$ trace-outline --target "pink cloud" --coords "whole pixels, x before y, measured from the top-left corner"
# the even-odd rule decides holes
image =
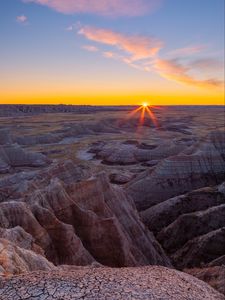
[[[59,12],[67,14],[82,13],[92,13],[100,15],[111,16],[133,16],[142,15],[150,11],[157,9],[160,5],[162,0],[23,0],[23,2],[31,2],[47,6]]]
[[[16,19],[18,23],[26,23],[28,19],[25,15],[19,15],[21,16],[17,16]]]
[[[223,81],[213,78],[202,80],[195,78],[189,74],[191,70],[190,66],[184,66],[179,63],[175,60],[167,60],[157,59],[154,66],[157,72],[163,77],[167,79],[172,80],[177,82],[200,87],[204,87],[208,88],[217,87],[223,86]]]
[[[206,88],[219,87],[223,85],[223,81],[214,78],[206,79],[199,79],[191,74],[194,71],[201,71],[201,67],[210,62],[210,61],[199,60],[194,63],[190,63],[186,65],[181,64],[177,59],[161,59],[159,56],[159,50],[163,47],[163,43],[159,40],[145,36],[129,35],[125,35],[111,30],[98,28],[89,26],[81,26],[77,34],[83,35],[88,40],[100,43],[104,45],[111,46],[115,51],[103,51],[102,53],[104,57],[122,62],[133,68],[147,72],[152,72],[154,71],[164,78],[180,83]],[[191,47],[179,49],[180,53],[192,54],[200,51],[201,46],[197,47]],[[178,49],[173,52],[178,54]],[[212,64],[216,63],[211,61]]]
[[[89,40],[116,47],[117,49],[122,50],[129,54],[132,57],[130,57],[133,61],[137,60],[146,59],[155,56],[162,47],[162,42],[154,38],[135,35],[125,35],[110,30],[93,27],[86,26],[79,29],[78,34],[85,36]]]

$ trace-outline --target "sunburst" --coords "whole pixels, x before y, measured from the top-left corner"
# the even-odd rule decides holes
[[[158,122],[153,110],[153,108],[159,109],[157,107],[150,105],[146,102],[143,102],[142,105],[141,105],[130,113],[129,116],[130,118],[139,112],[140,113],[139,124],[139,125],[143,125],[145,121],[146,117],[146,114],[149,117],[155,126],[156,127],[158,127]]]

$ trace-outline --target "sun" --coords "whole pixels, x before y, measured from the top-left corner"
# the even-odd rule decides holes
[[[147,102],[143,102],[142,104],[135,109],[131,111],[128,115],[129,118],[133,116],[139,112],[140,115],[139,120],[139,125],[143,125],[146,121],[146,116],[150,119],[155,126],[156,127],[158,128],[159,125],[156,117],[154,111],[154,109],[158,109],[158,107],[153,106]]]

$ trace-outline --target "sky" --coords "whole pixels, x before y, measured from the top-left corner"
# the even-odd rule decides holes
[[[153,105],[224,105],[224,0],[0,0],[0,104],[38,104],[121,105],[134,105],[146,102]]]

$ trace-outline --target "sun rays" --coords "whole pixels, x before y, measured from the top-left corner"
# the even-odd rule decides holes
[[[157,119],[152,109],[153,108],[159,109],[157,108],[159,107],[155,107],[150,105],[146,102],[143,102],[141,106],[140,106],[134,110],[130,112],[128,117],[130,118],[139,113],[140,114],[139,121],[139,125],[143,125],[148,121],[146,120],[150,119],[152,123],[153,123],[155,127],[159,127]]]

